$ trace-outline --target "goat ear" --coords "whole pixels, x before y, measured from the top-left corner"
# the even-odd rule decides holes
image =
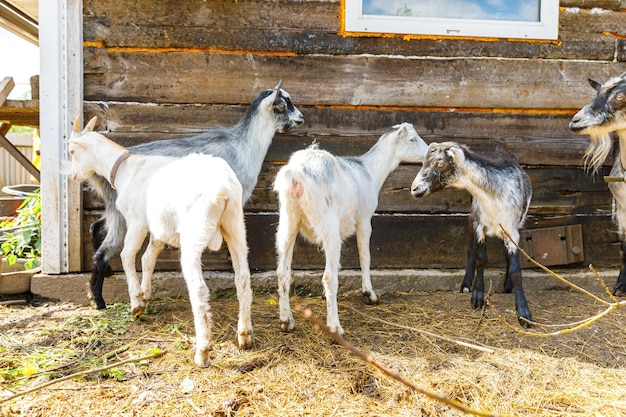
[[[76,134],[80,133],[80,116],[76,116],[73,127],[73,133],[77,133]]]
[[[94,128],[97,122],[97,116],[94,116],[87,124],[83,130],[84,133],[93,131]]]
[[[465,159],[465,155],[462,149],[457,147],[451,147],[448,151],[447,153],[453,160],[457,165],[461,165],[464,161]]]
[[[598,82],[594,80],[589,78],[588,81],[589,83],[596,92],[599,92],[601,87],[601,83]]]

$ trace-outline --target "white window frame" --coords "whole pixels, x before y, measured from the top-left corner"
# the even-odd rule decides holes
[[[494,38],[558,40],[558,24],[559,4],[558,0],[540,0],[540,22],[492,20],[457,19],[427,17],[421,17],[378,15],[364,15],[363,10],[363,0],[344,0],[345,24],[344,30],[349,36],[350,32],[361,33],[389,33],[409,35],[450,36],[459,37],[481,37]]]

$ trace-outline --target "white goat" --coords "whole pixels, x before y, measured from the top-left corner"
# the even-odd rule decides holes
[[[519,230],[522,226],[531,201],[532,189],[530,180],[514,156],[501,147],[497,148],[497,154],[490,158],[474,153],[468,148],[455,142],[430,143],[425,161],[412,183],[411,194],[415,197],[422,197],[448,187],[452,187],[467,190],[472,196],[472,213],[471,217],[472,241],[468,254],[468,263],[460,291],[469,290],[473,283],[473,289],[471,301],[474,308],[482,307],[484,303],[484,270],[487,264],[486,237],[497,237],[503,240],[507,251],[508,266],[505,283],[505,292],[514,291],[518,320],[522,326],[528,327],[531,316],[523,290],[521,268],[517,248],[515,244],[519,244]],[[510,235],[511,241],[507,238],[502,228]]]
[[[289,93],[282,89],[282,80],[275,88],[262,91],[248,108],[238,123],[229,127],[214,126],[196,136],[184,138],[152,141],[129,147],[128,151],[133,154],[170,156],[171,157],[182,157],[192,153],[208,154],[223,158],[236,173],[243,190],[244,205],[253,192],[267,152],[275,132],[287,132],[304,122],[302,113],[293,105]],[[116,192],[110,185],[106,177],[95,175],[88,180],[91,186],[103,199],[105,206],[103,217],[91,225],[92,242],[94,246],[93,269],[90,281],[90,296],[98,310],[106,307],[102,292],[105,276],[112,274],[109,265],[109,260],[118,254],[121,248],[126,227],[122,216],[115,206]]]
[[[95,173],[108,179],[117,192],[116,206],[125,219],[127,227],[121,257],[127,279],[132,315],[142,315],[151,290],[151,280],[157,256],[166,244],[180,247],[182,272],[187,285],[194,318],[196,341],[195,363],[199,366],[207,366],[209,362],[208,352],[211,348],[211,320],[208,289],[202,275],[201,256],[204,249],[218,250],[224,238],[231,254],[239,305],[238,340],[239,348],[250,348],[252,341],[250,274],[247,257],[248,252],[242,204],[242,187],[234,172],[223,159],[207,155],[193,154],[183,158],[156,156],[130,155],[126,149],[93,131],[96,121],[95,116],[80,133],[78,117],[68,146],[72,161],[72,179],[82,182]],[[149,231],[151,238],[142,259],[142,280],[141,286],[135,268],[136,256]]]
[[[356,157],[336,157],[314,144],[306,149],[293,153],[287,165],[277,173],[274,189],[278,194],[280,205],[279,224],[276,237],[278,260],[277,271],[281,327],[284,332],[293,330],[294,322],[289,303],[289,291],[292,280],[291,266],[294,247],[298,231],[312,243],[321,245],[325,253],[326,263],[322,279],[327,303],[327,324],[340,333],[344,332],[340,325],[337,306],[338,274],[342,241],[356,233],[356,237],[362,274],[362,294],[368,303],[377,303],[378,299],[372,288],[370,276],[370,255],[371,219],[377,207],[379,191],[388,175],[402,162],[416,163],[423,160],[427,146],[410,123],[404,123],[395,126],[381,136],[377,143],[364,155]]]

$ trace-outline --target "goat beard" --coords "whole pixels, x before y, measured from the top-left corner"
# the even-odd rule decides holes
[[[612,149],[612,140],[609,132],[605,133],[599,133],[590,135],[590,144],[583,156],[583,163],[586,171],[590,171],[594,174],[596,174],[608,156]]]

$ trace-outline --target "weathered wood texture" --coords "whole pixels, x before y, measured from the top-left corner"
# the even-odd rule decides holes
[[[372,219],[373,233],[371,242],[372,268],[464,268],[468,246],[467,216],[451,215],[432,216],[415,214],[401,216],[377,215]],[[582,224],[585,249],[585,260],[573,266],[584,268],[592,262],[595,266],[615,263],[615,252],[619,253],[619,243],[608,216],[582,216],[562,216],[542,218],[531,216],[526,223],[533,227],[550,227],[571,224]],[[249,258],[251,269],[255,271],[273,270],[277,266],[273,242],[278,218],[276,214],[255,214],[249,213],[246,218],[248,241],[250,247]],[[298,239],[293,260],[294,269],[324,269],[323,251]],[[219,252],[206,252],[203,257],[204,269],[232,270],[228,253],[223,247]],[[352,238],[347,240],[342,248],[341,262],[344,269],[359,268],[356,241]],[[506,263],[502,242],[496,239],[488,239],[489,266],[504,267]],[[158,266],[164,270],[180,270],[178,250],[169,249],[160,254]],[[99,215],[95,212],[85,218],[85,227]],[[121,271],[119,260],[115,259],[113,268]],[[86,235],[83,243],[88,247],[90,243]]]
[[[305,125],[289,133],[275,135],[255,191],[246,208],[251,267],[258,270],[275,269],[274,234],[277,222],[277,199],[271,187],[276,172],[292,153],[317,140],[323,148],[340,155],[363,154],[389,126],[401,122],[411,122],[426,141],[455,140],[483,153],[499,145],[514,152],[531,177],[534,193],[527,228],[582,224],[585,249],[585,263],[612,267],[619,263],[618,243],[610,217],[611,196],[600,175],[593,177],[584,171],[581,160],[589,139],[573,134],[567,126],[573,114],[595,95],[586,78],[602,81],[626,70],[626,14],[620,0],[561,0],[559,42],[445,38],[353,37],[340,33],[340,1],[216,1],[192,0],[185,2],[141,0],[133,4],[84,0],[84,92],[86,117],[99,116],[97,129],[107,131],[109,137],[126,147],[146,141],[193,135],[214,124],[230,125],[237,122],[252,99],[263,89],[275,86],[279,78],[305,116]],[[458,268],[464,265],[470,197],[465,191],[446,190],[419,200],[411,199],[408,189],[420,165],[403,165],[386,180],[380,195],[378,215],[373,219],[372,266],[376,268]],[[91,252],[87,234],[89,222],[101,213],[103,204],[86,191],[84,201],[84,269],[89,271]],[[294,268],[319,268],[324,265],[321,250],[299,242],[294,259]],[[204,254],[206,268],[230,269],[227,253],[223,250],[216,254]],[[348,240],[341,261],[345,268],[359,267],[355,243]],[[178,269],[177,251],[171,250],[160,256],[159,269]],[[489,242],[493,264],[503,265],[504,259],[500,241]],[[607,173],[613,154],[603,167]]]

